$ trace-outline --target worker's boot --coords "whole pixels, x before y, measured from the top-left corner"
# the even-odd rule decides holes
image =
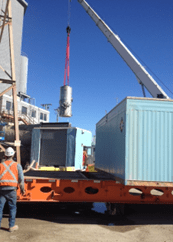
[[[9,232],[13,232],[19,229],[18,225],[16,225],[14,226],[9,228]]]

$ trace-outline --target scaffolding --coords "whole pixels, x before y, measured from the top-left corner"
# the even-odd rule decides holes
[[[12,90],[13,100],[14,105],[13,106],[14,115],[15,135],[15,141],[14,143],[16,147],[16,155],[17,161],[20,165],[21,161],[20,154],[20,146],[19,133],[18,114],[17,96],[16,83],[15,63],[14,56],[14,51],[13,34],[13,30],[12,13],[12,9],[11,0],[7,0],[6,3],[5,10],[4,12],[1,8],[0,19],[2,24],[0,26],[0,45],[1,43],[4,31],[4,28],[8,28],[9,40],[9,48],[10,58],[11,74],[0,65],[1,70],[6,74],[7,78],[8,79],[4,79],[0,78],[0,83],[5,83],[10,85],[9,87],[0,93],[0,97],[1,96],[8,92]],[[5,149],[0,145],[3,150]]]

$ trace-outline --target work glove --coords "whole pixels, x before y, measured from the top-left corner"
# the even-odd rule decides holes
[[[20,185],[20,190],[22,195],[26,194],[25,193],[24,184],[22,182]]]

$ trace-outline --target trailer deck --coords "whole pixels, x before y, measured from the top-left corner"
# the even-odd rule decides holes
[[[37,171],[31,170],[25,173],[25,177],[26,179],[31,178],[43,178],[41,179],[49,178],[60,179],[67,180],[65,179],[71,180],[75,179],[80,180],[115,180],[114,176],[110,174],[103,172],[83,172],[79,170],[80,171],[43,171],[39,170]]]
[[[173,188],[172,184],[168,186],[161,186],[158,182],[158,184],[153,182],[152,185],[143,183],[139,183],[135,185],[126,185],[122,184],[118,181],[112,177],[112,175],[102,172],[84,172],[78,171],[74,172],[56,171],[30,171],[25,174],[25,189],[26,193],[23,197],[20,193],[20,191],[18,188],[17,194],[18,198],[18,202],[107,202],[112,203],[145,204],[173,204]]]

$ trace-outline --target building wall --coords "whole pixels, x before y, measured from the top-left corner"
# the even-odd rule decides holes
[[[23,22],[24,12],[25,8],[24,7],[20,2],[16,0],[11,0],[12,6],[12,14],[13,34],[14,47],[15,63],[16,80],[17,88],[18,93],[19,91],[20,74],[21,58],[21,50],[22,38]],[[5,26],[0,47],[0,65],[11,75],[10,57],[9,42],[9,33],[8,26]],[[7,0],[0,0],[0,7],[5,11],[6,4]],[[10,79],[9,78],[0,68],[0,78],[6,79]],[[1,92],[10,86],[7,84],[1,84],[0,87],[0,92]],[[11,92],[7,93],[11,95]],[[0,14],[2,14],[1,10]]]
[[[13,36],[14,51],[15,65],[16,83],[17,89],[17,93],[21,92],[26,94],[27,90],[27,81],[28,63],[28,59],[26,56],[22,56],[21,53],[22,40],[23,22],[24,15],[27,7],[27,3],[23,0],[11,0],[12,12]],[[49,111],[40,108],[18,99],[18,110],[19,116],[21,116],[23,107],[27,108],[27,112],[26,116],[27,116],[34,120],[35,123],[45,122],[49,122]],[[9,30],[8,26],[5,26],[2,38],[0,45],[0,66],[11,76],[11,62],[10,58],[9,37]],[[12,114],[13,107],[11,106],[9,111],[6,107],[7,102],[12,102],[12,91],[7,92],[1,99],[1,112],[3,111],[8,112]],[[7,0],[0,0],[0,14],[4,15],[1,10],[5,11]],[[0,67],[0,78],[5,79],[10,79],[8,75],[6,75]],[[7,84],[4,84],[0,83],[0,93],[6,89],[11,85]],[[32,117],[32,111],[35,109],[36,117]],[[1,22],[0,24],[2,24],[2,20]]]
[[[46,110],[30,104],[24,101],[23,100],[22,102],[18,96],[18,113],[19,117],[22,117],[29,121],[29,120],[33,122],[30,123],[34,123],[36,124],[42,122],[49,122],[49,114],[50,112]],[[4,112],[9,114],[13,115],[13,101],[12,96],[6,95],[2,95],[4,96],[0,97],[0,113]],[[35,111],[36,116],[34,117],[33,118],[32,111]],[[27,111],[26,114],[24,112],[26,107],[27,110],[25,111]]]
[[[17,84],[17,91],[19,91],[20,76],[21,60],[21,53],[22,37],[23,23],[24,11],[24,7],[17,1],[12,0],[12,14],[14,23],[13,28],[14,42],[15,60],[16,78]]]

